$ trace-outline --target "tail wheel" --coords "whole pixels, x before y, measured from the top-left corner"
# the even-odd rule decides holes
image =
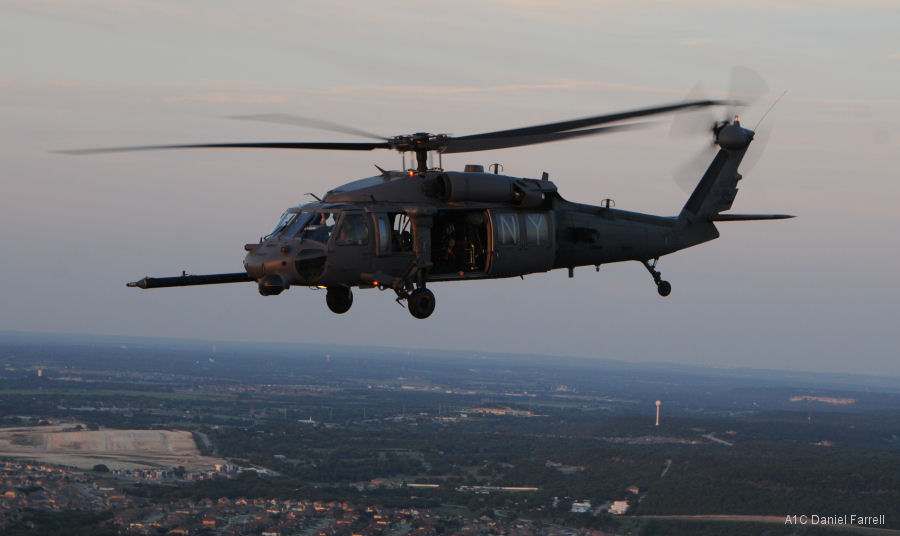
[[[652,277],[657,286],[657,290],[660,296],[665,297],[671,293],[671,285],[668,281],[662,280],[661,273],[655,269],[658,261],[658,257],[653,259],[641,261]]]
[[[419,288],[412,292],[407,299],[408,307],[410,312],[415,318],[424,319],[430,316],[434,310],[436,303],[435,298],[432,292],[426,288]]]
[[[333,287],[328,287],[326,297],[326,302],[328,307],[333,313],[340,314],[346,313],[352,307],[353,297],[350,287],[338,286]]]
[[[665,297],[670,294],[672,289],[671,285],[668,281],[662,280],[657,284],[657,289],[660,296]]]

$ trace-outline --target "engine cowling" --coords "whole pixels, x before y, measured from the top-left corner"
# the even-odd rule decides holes
[[[508,203],[517,205],[527,208],[540,206],[544,201],[547,193],[556,191],[556,187],[550,181],[527,179],[518,179],[502,175],[484,173],[446,172],[438,177],[439,184],[438,195],[444,202],[467,202]]]

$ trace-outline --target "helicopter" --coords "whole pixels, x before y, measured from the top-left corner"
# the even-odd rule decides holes
[[[256,282],[260,295],[273,297],[296,285],[326,290],[326,305],[333,313],[344,314],[353,306],[352,288],[390,290],[417,320],[430,317],[436,305],[431,283],[516,277],[563,268],[573,277],[574,268],[626,261],[639,261],[649,273],[660,296],[668,296],[673,288],[656,267],[662,256],[718,238],[717,222],[784,219],[794,216],[782,214],[722,214],[732,207],[742,175],[737,170],[756,133],[742,126],[738,117],[714,122],[711,128],[717,152],[677,216],[661,216],[616,209],[609,198],[597,206],[564,200],[546,172],[538,179],[503,175],[499,164],[492,165],[486,173],[482,165],[466,165],[462,171],[443,170],[441,155],[525,146],[644,127],[640,118],[734,103],[720,100],[696,100],[520,128],[462,136],[422,133],[384,137],[334,123],[281,114],[245,116],[239,118],[300,125],[370,137],[376,142],[256,142],[137,146],[65,151],[68,155],[167,149],[250,148],[354,151],[395,150],[403,154],[403,169],[390,171],[376,166],[380,174],[338,186],[313,202],[287,208],[271,232],[255,243],[246,244],[243,272],[144,278],[126,285],[143,289],[246,282]],[[415,167],[406,167],[406,152],[415,155]],[[428,153],[437,155],[438,165],[429,167]]]

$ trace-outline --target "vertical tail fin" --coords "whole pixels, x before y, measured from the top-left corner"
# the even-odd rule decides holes
[[[742,178],[737,169],[753,137],[753,131],[742,128],[737,120],[716,130],[716,141],[720,149],[683,208],[680,217],[690,222],[709,221],[720,212],[730,210],[737,193],[737,182]]]

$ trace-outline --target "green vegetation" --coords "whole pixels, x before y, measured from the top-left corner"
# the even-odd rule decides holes
[[[38,534],[61,536],[103,536],[119,534],[118,530],[107,522],[113,517],[112,512],[86,512],[75,510],[71,510],[55,512],[39,510],[30,510],[24,512],[21,519],[7,526],[3,530],[4,536],[31,536]]]

